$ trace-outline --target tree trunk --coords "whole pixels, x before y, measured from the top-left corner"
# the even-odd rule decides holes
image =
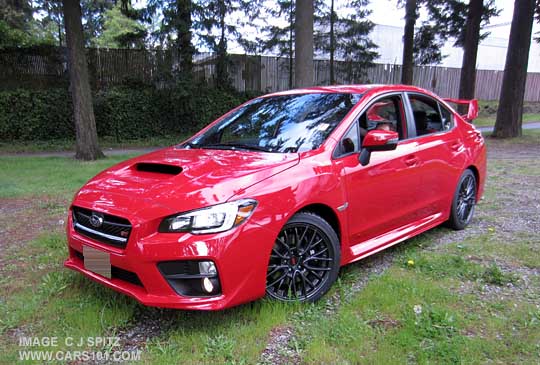
[[[525,91],[529,53],[534,15],[535,0],[516,0],[515,2],[505,67],[495,127],[491,137],[500,138],[508,138],[521,136],[523,103]]]
[[[314,7],[313,0],[297,0],[296,3],[295,44],[295,56],[296,60],[295,65],[295,75],[296,87],[307,87],[313,85],[313,57],[314,43],[313,39]]]
[[[228,77],[227,62],[227,41],[225,36],[226,28],[225,20],[226,12],[226,5],[224,0],[220,0],[218,4],[220,32],[220,37],[218,45],[217,53],[216,76],[217,87],[222,88],[228,88],[230,85]]]
[[[293,56],[294,58],[293,49],[293,41],[294,19],[294,2],[292,1],[290,2],[289,25],[289,89],[292,89],[294,86],[293,77],[294,73],[293,68]]]
[[[192,60],[194,51],[191,42],[192,37],[191,30],[192,25],[191,12],[191,0],[177,0],[177,30],[177,36],[178,48],[180,56],[180,67],[181,71],[184,76],[191,77],[193,66]]]
[[[330,19],[330,83],[331,85],[335,84],[335,75],[334,62],[335,44],[334,23],[335,23],[334,2],[334,0],[331,0]]]
[[[414,28],[417,16],[416,14],[417,0],[407,0],[405,8],[406,8],[405,24],[403,40],[404,47],[403,48],[402,73],[401,82],[403,84],[409,84],[409,85],[413,83],[413,58],[414,36]]]
[[[103,153],[99,147],[94,114],[92,102],[92,98],[88,74],[88,68],[84,46],[83,30],[81,19],[81,10],[79,1],[71,0],[63,0],[64,21],[66,34],[66,40],[68,51],[68,60],[70,79],[70,89],[72,97],[76,135],[76,159],[89,160],[93,160],[104,157]]]
[[[480,37],[480,27],[483,9],[483,0],[470,0],[468,9],[468,13],[466,23],[464,45],[464,52],[460,77],[459,96],[462,99],[473,99],[475,95],[476,69],[477,54]],[[460,105],[459,110],[461,114],[467,113],[466,106]]]

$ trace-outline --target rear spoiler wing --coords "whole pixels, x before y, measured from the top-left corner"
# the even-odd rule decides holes
[[[478,101],[477,99],[465,100],[467,99],[460,99],[444,98],[442,99],[446,102],[453,103],[459,105],[468,105],[468,111],[466,115],[462,115],[462,118],[466,120],[467,122],[472,123],[472,121],[478,117],[479,110]]]

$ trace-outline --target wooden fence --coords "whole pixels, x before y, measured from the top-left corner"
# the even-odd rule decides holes
[[[178,61],[176,53],[170,50],[92,49],[87,49],[87,54],[92,87],[98,89],[128,82],[138,82],[163,87],[174,84]],[[0,89],[7,89],[19,87],[41,88],[68,84],[67,55],[65,48],[53,47],[0,50]],[[289,60],[285,58],[262,56],[230,55],[229,73],[232,84],[238,91],[248,91],[271,92],[289,89]],[[414,85],[431,90],[444,97],[458,97],[460,69],[432,66],[420,66],[414,68]],[[345,71],[342,63],[337,62],[336,82],[340,84],[348,84],[362,82],[382,84],[399,83],[401,75],[401,65],[378,64],[366,70],[365,75],[359,78]],[[476,97],[485,100],[495,100],[499,98],[503,72],[494,70],[478,70],[476,81]],[[215,75],[215,58],[213,54],[197,54],[194,59],[194,77],[212,83]],[[525,101],[540,101],[540,73],[528,73],[525,97]],[[329,60],[314,60],[314,85],[329,85]]]

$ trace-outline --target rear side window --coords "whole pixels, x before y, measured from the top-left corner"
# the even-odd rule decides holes
[[[439,104],[442,120],[442,130],[448,130],[452,129],[453,125],[454,125],[453,114],[441,104]]]
[[[414,95],[408,95],[413,113],[415,127],[417,136],[420,136],[429,134],[448,130],[452,128],[453,122],[452,114],[435,100],[425,96],[418,95],[412,94]]]

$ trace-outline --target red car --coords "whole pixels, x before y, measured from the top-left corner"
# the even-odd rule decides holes
[[[184,143],[125,161],[98,174],[77,193],[71,206],[67,228],[69,255],[65,266],[109,287],[133,297],[145,305],[185,309],[218,310],[267,296],[284,301],[314,301],[324,295],[336,279],[341,266],[361,259],[446,222],[455,229],[463,229],[471,221],[476,203],[482,194],[486,175],[486,151],[481,133],[469,122],[477,116],[477,101],[444,100],[423,89],[407,86],[357,85],[353,86],[319,87],[275,93],[251,100],[218,119]],[[470,113],[461,117],[447,102],[468,103]]]

